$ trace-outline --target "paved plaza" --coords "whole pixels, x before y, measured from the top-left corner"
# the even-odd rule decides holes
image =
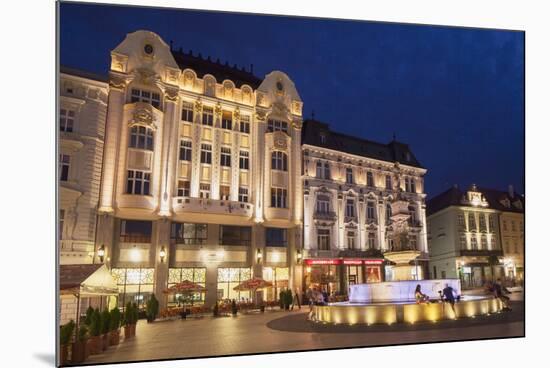
[[[485,338],[524,336],[524,310],[522,301],[515,294],[511,312],[504,312],[488,316],[433,323],[428,323],[361,326],[352,326],[317,324],[307,321],[307,307],[290,312],[278,311],[267,311],[263,314],[251,314],[234,317],[208,317],[184,320],[162,321],[149,324],[143,321],[138,324],[136,337],[117,346],[111,347],[102,354],[92,356],[85,362],[89,364],[114,362],[230,355],[350,347],[373,346],[427,342],[463,340]]]

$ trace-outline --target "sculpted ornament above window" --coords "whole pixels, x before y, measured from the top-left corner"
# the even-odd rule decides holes
[[[152,106],[146,103],[136,102],[135,105],[135,109],[133,113],[133,119],[130,121],[129,126],[140,125],[146,126],[154,130],[158,129],[154,121],[154,117],[153,110]]]

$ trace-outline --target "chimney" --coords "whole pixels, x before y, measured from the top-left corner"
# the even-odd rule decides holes
[[[513,185],[509,184],[511,185],[508,185],[508,193],[510,198],[514,198],[514,189]]]

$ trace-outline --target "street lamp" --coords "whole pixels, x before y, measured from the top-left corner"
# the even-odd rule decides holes
[[[260,248],[257,248],[257,263],[261,263],[262,257],[263,256],[262,252]]]
[[[102,246],[98,249],[97,254],[101,263],[103,263],[105,255],[105,249],[104,245],[100,245]]]
[[[162,246],[159,253],[160,259],[162,264],[163,262],[164,264],[164,262],[166,255],[166,251],[164,246]]]

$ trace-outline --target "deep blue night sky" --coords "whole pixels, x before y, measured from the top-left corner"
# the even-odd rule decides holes
[[[147,29],[157,33],[167,42],[173,40],[174,48],[180,48],[248,68],[254,63],[254,73],[260,77],[275,69],[284,71],[293,79],[304,103],[304,117],[309,118],[313,109],[316,119],[329,123],[334,130],[386,143],[390,141],[394,132],[398,140],[409,144],[421,164],[428,169],[426,191],[430,197],[457,183],[464,188],[473,182],[481,186],[505,190],[511,183],[521,195],[524,189],[524,33],[515,31],[487,30],[366,22],[202,12],[62,3],[60,15],[61,64],[106,75],[110,62],[110,52],[123,40],[126,34],[139,29]]]

